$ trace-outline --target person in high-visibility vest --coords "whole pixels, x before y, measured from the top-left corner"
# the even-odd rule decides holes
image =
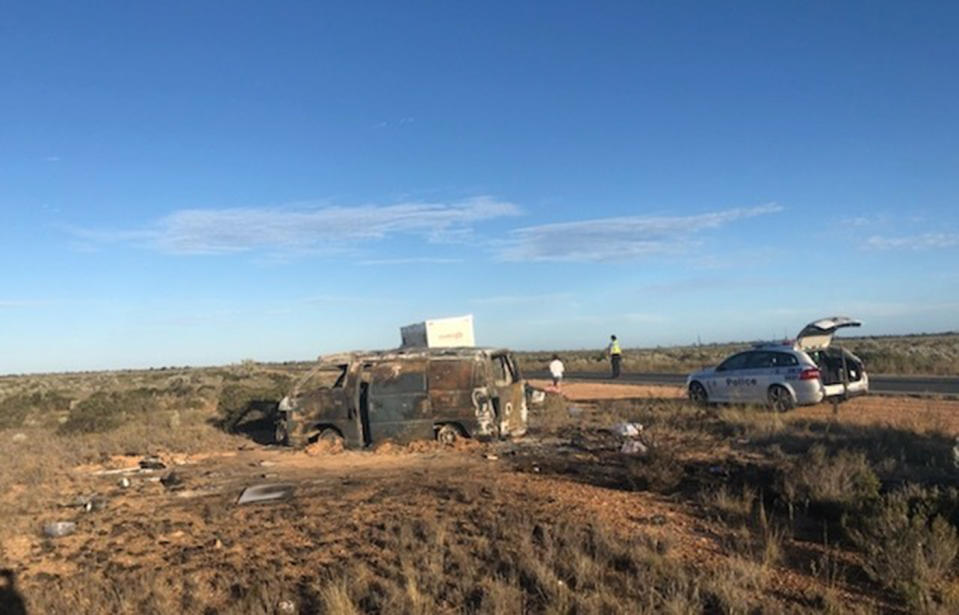
[[[618,378],[620,375],[620,371],[622,352],[618,341],[616,335],[611,335],[611,341],[607,348],[607,352],[611,362],[612,378]]]

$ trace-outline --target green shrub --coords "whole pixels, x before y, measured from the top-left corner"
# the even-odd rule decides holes
[[[159,407],[156,390],[141,388],[128,391],[99,391],[77,404],[71,409],[66,422],[60,426],[60,433],[97,433],[115,429],[134,416],[156,411]]]
[[[242,384],[226,384],[221,391],[217,406],[217,410],[221,424],[228,429],[234,429],[251,412],[257,410],[265,413],[288,392],[291,384],[291,379],[285,375],[275,374],[268,374],[268,383],[249,382]]]
[[[870,578],[899,593],[914,611],[933,611],[949,598],[943,591],[943,583],[951,575],[959,544],[956,529],[940,516],[933,514],[936,499],[911,501],[909,491],[900,491],[886,495],[877,501],[858,519],[846,518],[845,523],[853,526],[848,531],[853,543],[864,553],[863,568]]]
[[[654,447],[645,457],[629,458],[626,463],[626,473],[627,481],[631,489],[639,491],[648,490],[661,493],[671,493],[677,490],[685,475],[684,464],[672,454]]]
[[[817,444],[811,447],[806,454],[795,460],[783,474],[783,492],[788,501],[808,504],[812,502],[853,506],[877,498],[880,483],[862,451],[851,451],[843,449],[830,456],[822,445]]]
[[[59,411],[64,411],[68,409],[70,404],[70,399],[56,392],[36,392],[29,394],[18,394],[3,399],[0,403],[0,429],[15,428],[22,426],[24,420],[31,411],[38,414]]]

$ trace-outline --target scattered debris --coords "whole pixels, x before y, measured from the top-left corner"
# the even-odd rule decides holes
[[[488,460],[498,460],[499,458],[498,456],[494,454],[489,453],[485,455],[485,458]]]
[[[648,447],[638,440],[626,440],[623,444],[620,450],[622,454],[637,455],[646,455],[648,452]]]
[[[261,460],[258,465],[262,467],[269,467],[277,465],[276,462],[271,461],[267,460]]]
[[[537,389],[532,389],[530,393],[530,403],[536,405],[544,403],[546,396],[545,391]]]
[[[296,611],[295,603],[290,600],[283,600],[278,603],[277,608],[278,613],[285,615],[290,614],[294,614]]]
[[[131,486],[131,482],[129,478],[127,477],[121,477],[118,482],[118,486],[125,489],[125,488],[129,488]]]
[[[638,437],[643,428],[643,424],[631,422],[622,422],[614,425],[610,428],[612,432],[623,437]]]
[[[236,503],[239,505],[264,501],[268,501],[291,498],[294,487],[290,484],[264,484],[249,487],[243,490]]]
[[[105,509],[107,506],[108,501],[104,496],[94,495],[84,504],[84,509],[86,512],[99,511]]]
[[[183,481],[181,476],[174,471],[172,471],[165,476],[159,479],[159,480],[167,489],[171,489],[180,485],[182,485]]]
[[[106,508],[107,502],[107,498],[94,494],[83,496],[83,495],[75,497],[70,503],[61,505],[65,507],[80,508],[86,512],[97,511]]]
[[[533,466],[533,468],[532,468],[535,473],[539,473],[540,471],[540,467],[538,466]]]
[[[53,538],[61,537],[69,535],[75,532],[76,528],[76,523],[68,521],[47,522],[43,527],[43,531],[46,536]]]
[[[146,457],[139,462],[139,468],[147,470],[161,470],[166,468],[166,466],[158,457],[154,456]]]
[[[138,466],[131,467],[121,468],[116,469],[100,470],[93,472],[94,475],[103,476],[111,475],[122,474],[134,473],[143,471],[144,472],[153,471],[151,470],[145,470]]]

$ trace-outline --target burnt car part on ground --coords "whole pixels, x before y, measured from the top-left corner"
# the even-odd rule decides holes
[[[507,350],[467,347],[463,348],[419,348],[363,353],[353,353],[321,357],[316,367],[295,386],[294,390],[281,401],[277,409],[276,441],[299,447],[318,440],[340,441],[347,447],[367,447],[386,440],[402,443],[420,439],[435,439],[450,443],[460,437],[483,438],[500,438],[525,435],[527,427],[527,387],[513,355]]]

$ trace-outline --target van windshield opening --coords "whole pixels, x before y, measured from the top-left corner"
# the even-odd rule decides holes
[[[298,387],[300,390],[310,390],[340,388],[344,386],[348,365],[345,364],[341,365],[324,365],[315,369],[302,380]]]

